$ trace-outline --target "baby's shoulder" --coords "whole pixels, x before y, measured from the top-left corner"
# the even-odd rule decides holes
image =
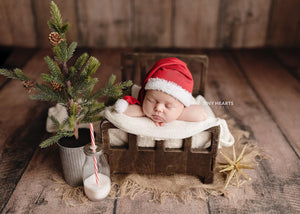
[[[205,110],[202,106],[198,105],[190,105],[192,106],[185,107],[182,113],[179,117],[178,120],[186,121],[191,122],[199,122],[207,119],[208,116]]]

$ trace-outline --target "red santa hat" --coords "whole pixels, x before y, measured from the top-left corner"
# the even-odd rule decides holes
[[[193,85],[193,78],[186,64],[182,61],[173,57],[165,58],[157,61],[151,69],[147,74],[139,94],[138,100],[130,96],[126,96],[122,99],[118,100],[115,105],[115,109],[119,112],[124,112],[127,108],[129,104],[141,104],[144,98],[146,90],[156,90],[161,91],[170,95],[177,99],[186,106],[190,105],[193,99],[192,95]]]

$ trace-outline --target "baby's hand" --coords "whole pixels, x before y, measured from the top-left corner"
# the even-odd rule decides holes
[[[157,127],[164,126],[165,123],[163,122],[157,122],[153,121]]]

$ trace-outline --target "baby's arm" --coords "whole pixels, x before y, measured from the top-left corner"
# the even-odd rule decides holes
[[[133,117],[142,117],[146,115],[144,114],[141,106],[139,105],[129,105],[125,112],[124,113],[125,115]]]
[[[143,111],[141,106],[139,105],[129,105],[125,112],[124,113],[125,115],[133,117],[141,117],[146,116]],[[162,126],[165,124],[161,122],[157,122],[153,121],[158,128],[158,126]]]
[[[190,105],[192,106],[185,107],[181,115],[179,116],[178,120],[186,121],[191,122],[198,122],[206,120],[208,116],[205,110],[202,106],[198,105]]]

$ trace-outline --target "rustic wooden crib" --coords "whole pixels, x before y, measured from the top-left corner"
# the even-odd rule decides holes
[[[163,140],[155,141],[155,146],[150,148],[148,147],[139,147],[137,141],[137,136],[127,132],[127,136],[128,141],[126,145],[122,147],[115,147],[110,145],[109,129],[117,129],[114,125],[107,120],[103,120],[100,125],[101,138],[105,155],[110,165],[111,173],[128,173],[151,174],[164,174],[169,175],[177,173],[195,175],[199,177],[203,183],[211,183],[213,179],[215,162],[218,146],[219,135],[220,129],[218,125],[207,130],[210,134],[210,147],[205,149],[201,148],[197,149],[191,147],[192,141],[192,137],[183,139],[183,144],[182,148],[177,149],[166,148]],[[139,84],[143,81],[145,75],[152,65],[159,59],[167,57],[176,57],[186,62],[193,76],[195,84],[193,94],[198,95],[204,95],[208,62],[208,58],[203,55],[196,55],[157,53],[124,53],[121,58],[122,70],[122,79],[126,80],[130,79]]]

